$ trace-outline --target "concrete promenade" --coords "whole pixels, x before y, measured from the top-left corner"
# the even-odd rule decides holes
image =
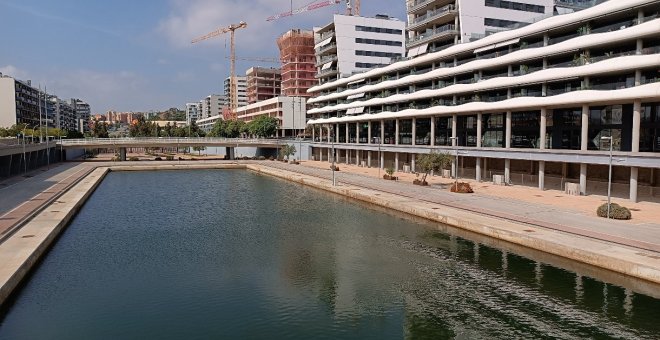
[[[408,182],[385,181],[369,175],[344,171],[336,172],[338,186],[332,186],[331,170],[321,168],[316,164],[291,165],[272,161],[243,161],[237,162],[215,161],[142,162],[106,162],[68,163],[26,179],[5,183],[6,190],[22,194],[15,199],[0,199],[0,211],[5,214],[5,226],[23,219],[32,219],[0,244],[0,305],[10,293],[82,205],[110,168],[114,170],[142,170],[246,168],[256,172],[285,179],[375,204],[390,210],[403,212],[453,226],[464,230],[609,270],[660,284],[660,225],[656,223],[636,224],[587,216],[555,206],[529,202],[523,199],[510,199],[478,194],[453,194],[442,184],[426,187],[415,186]],[[53,204],[44,210],[44,202],[55,197]],[[72,190],[68,188],[78,182]]]

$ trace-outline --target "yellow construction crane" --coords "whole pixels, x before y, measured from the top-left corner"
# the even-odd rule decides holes
[[[231,36],[230,41],[230,80],[230,119],[236,119],[236,110],[238,105],[237,87],[235,65],[236,60],[235,49],[235,31],[239,29],[247,27],[247,22],[242,21],[238,24],[233,24],[225,28],[220,28],[201,37],[192,40],[193,44],[230,32]]]
[[[268,17],[266,20],[269,21],[273,21],[292,16],[300,14],[341,3],[341,0],[324,0],[320,1],[315,1],[303,7],[296,9],[292,9],[289,11]],[[360,16],[360,0],[346,0],[346,15]]]

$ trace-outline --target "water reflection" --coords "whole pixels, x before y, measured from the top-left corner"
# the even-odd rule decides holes
[[[330,339],[559,338],[652,338],[660,333],[660,301],[652,295],[658,291],[656,286],[538,252],[414,218],[389,214],[386,210],[362,204],[319,191],[243,171],[196,171],[192,172],[112,173],[99,187],[5,314],[0,326],[0,339],[61,338],[326,338]]]

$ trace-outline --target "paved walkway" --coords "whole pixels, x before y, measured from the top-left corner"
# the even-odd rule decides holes
[[[449,192],[449,184],[437,184],[430,187],[423,187],[412,185],[412,180],[408,182],[398,181],[387,181],[367,175],[347,171],[347,165],[341,165],[342,171],[334,172],[338,182],[399,195],[437,204],[469,211],[479,214],[526,223],[532,226],[551,229],[660,253],[660,223],[645,223],[636,225],[626,221],[609,220],[593,216],[588,216],[578,211],[573,211],[560,207],[546,204],[534,203],[519,199],[505,198],[479,194],[457,194]],[[301,165],[291,165],[279,162],[267,162],[269,166],[326,179],[331,179],[332,173],[329,168],[321,168],[317,166]]]
[[[0,183],[0,240],[7,236],[10,232],[28,220],[39,211],[69,189],[74,184],[92,171],[95,167],[91,164],[79,163],[64,163],[54,167],[47,171],[41,169],[28,173],[28,177],[22,176],[12,177]]]

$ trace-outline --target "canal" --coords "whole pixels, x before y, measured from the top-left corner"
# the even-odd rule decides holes
[[[415,219],[317,190],[243,170],[202,171],[114,172],[109,174],[0,316],[0,339],[209,339],[213,338],[324,339],[396,339],[627,338],[632,339],[657,338],[660,333],[660,303],[653,286],[601,271],[556,259],[423,220]]]

